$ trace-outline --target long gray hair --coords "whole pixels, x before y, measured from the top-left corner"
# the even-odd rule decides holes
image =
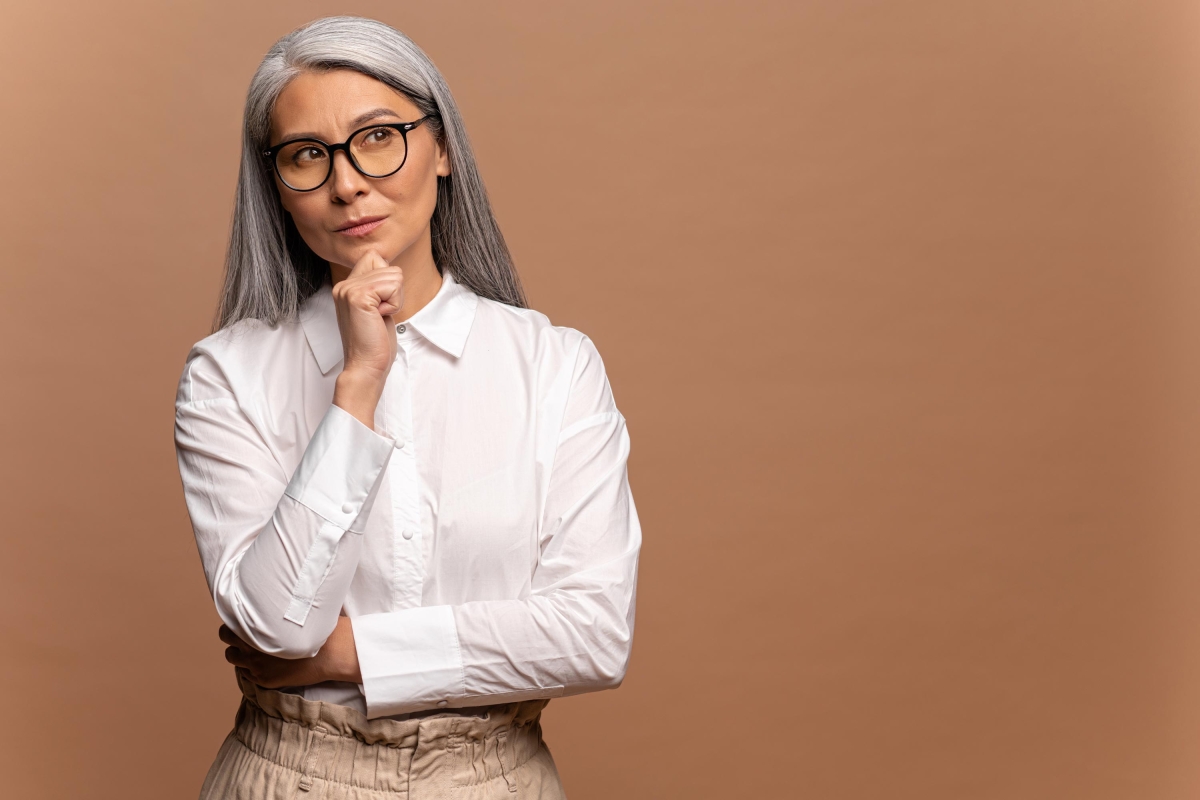
[[[425,123],[435,137],[444,137],[451,163],[451,175],[438,177],[436,206],[431,219],[432,253],[439,270],[448,270],[458,282],[478,294],[513,306],[526,307],[526,300],[510,254],[494,217],[457,107],[443,77],[425,53],[404,34],[379,21],[354,16],[334,16],[316,20],[280,38],[268,52],[251,80],[244,111],[242,153],[223,288],[213,330],[218,330],[250,317],[272,324],[295,319],[301,303],[321,286],[329,274],[329,264],[309,249],[279,199],[273,177],[260,154],[267,148],[271,110],[284,87],[302,71],[348,68],[377,79],[408,97],[424,115],[437,114]]]

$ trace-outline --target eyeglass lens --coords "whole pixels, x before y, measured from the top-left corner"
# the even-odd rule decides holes
[[[406,141],[401,132],[394,128],[381,126],[366,129],[356,134],[349,144],[350,153],[360,169],[369,176],[376,177],[386,176],[398,170],[405,160],[406,152]],[[311,190],[322,184],[330,173],[330,153],[323,145],[312,141],[298,141],[281,148],[276,155],[276,166],[280,176],[287,185],[298,190]]]

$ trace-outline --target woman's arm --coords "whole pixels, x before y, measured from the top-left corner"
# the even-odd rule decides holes
[[[312,658],[286,659],[266,654],[252,647],[238,636],[226,625],[222,624],[218,632],[219,638],[227,645],[225,659],[245,672],[252,682],[267,688],[308,685],[329,681],[360,683],[361,678],[349,617],[339,617],[333,631],[317,653]]]
[[[539,553],[528,596],[519,599],[470,602],[453,606],[430,606],[351,618],[363,688],[370,718],[428,708],[476,705],[613,688],[623,681],[632,643],[637,565],[641,541],[640,527],[627,478],[628,437],[623,416],[616,409],[599,354],[588,339],[582,338],[575,362],[571,393],[560,431],[542,518]]]
[[[363,530],[394,443],[369,429],[340,407],[332,404],[317,427],[292,475],[287,475],[236,397],[213,357],[197,349],[186,365],[176,406],[175,437],[178,463],[186,500],[200,555],[219,616],[237,636],[258,650],[287,658],[312,657],[332,632],[358,561]]]
[[[345,356],[331,404],[291,475],[286,475],[256,426],[279,421],[250,419],[214,355],[201,346],[193,351],[183,373],[176,405],[176,445],[180,472],[198,546],[219,615],[237,637],[258,651],[291,659],[314,657],[333,631],[357,564],[363,527],[395,443],[373,432],[373,414],[397,348],[389,316],[400,308],[403,299],[400,271],[369,252],[333,290]],[[256,391],[254,386],[240,386],[242,392]]]

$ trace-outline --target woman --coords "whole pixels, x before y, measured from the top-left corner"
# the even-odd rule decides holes
[[[311,23],[276,42],[252,79],[245,110],[243,152],[217,332],[198,343],[187,358],[177,397],[176,445],[188,510],[244,700],[203,786],[203,798],[321,797],[454,796],[459,798],[564,796],[553,760],[541,739],[539,715],[549,698],[619,686],[631,647],[640,528],[627,480],[628,437],[596,349],[587,337],[529,309],[477,171],[458,111],[437,68],[410,40],[381,22],[335,16]]]

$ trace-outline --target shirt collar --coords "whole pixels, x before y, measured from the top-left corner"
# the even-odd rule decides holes
[[[404,323],[440,349],[457,358],[461,356],[473,322],[479,297],[457,282],[448,269],[442,274],[442,284],[434,298]],[[301,306],[300,319],[308,343],[322,373],[326,374],[343,359],[343,351],[330,284],[328,281]]]

